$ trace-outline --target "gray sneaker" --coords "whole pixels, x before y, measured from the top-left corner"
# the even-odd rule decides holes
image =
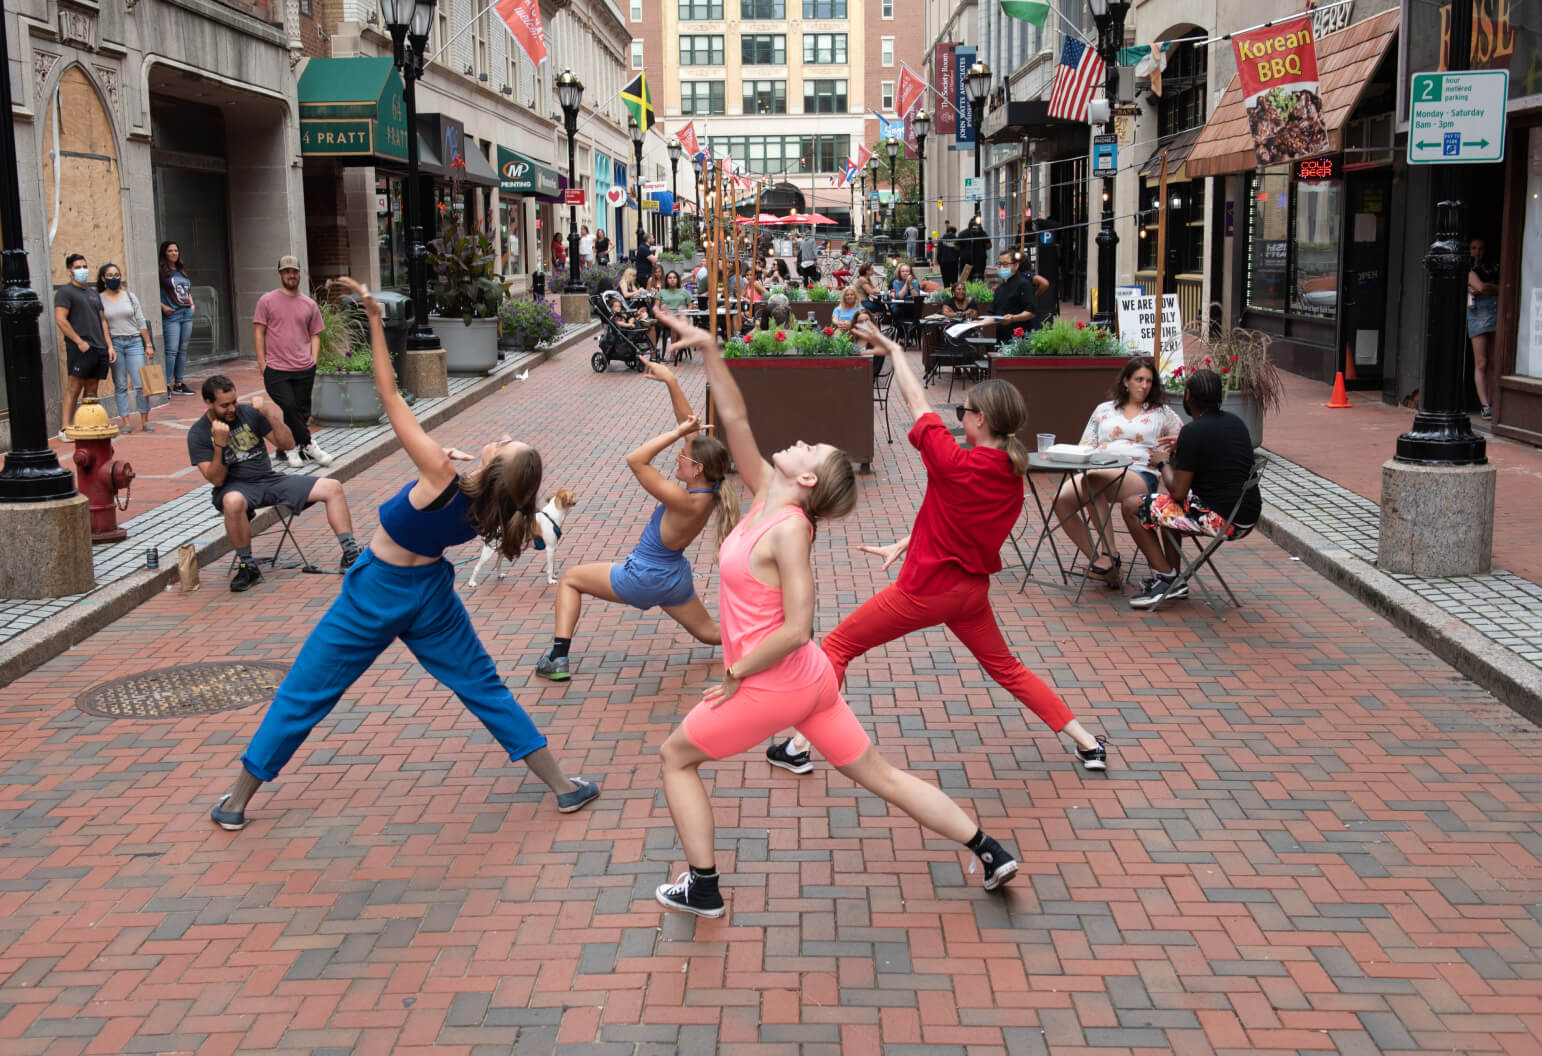
[[[587,781],[581,777],[573,779],[576,788],[570,792],[557,795],[557,801],[559,812],[570,813],[580,809],[600,795],[600,788],[597,783]]]
[[[539,677],[554,681],[565,681],[570,678],[569,667],[569,658],[565,656],[553,659],[549,651],[538,660],[535,669],[535,674]]]

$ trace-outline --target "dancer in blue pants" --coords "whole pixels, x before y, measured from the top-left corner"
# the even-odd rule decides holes
[[[596,783],[566,778],[542,735],[500,679],[454,588],[454,571],[442,551],[479,537],[513,560],[532,540],[543,465],[538,451],[506,436],[482,448],[480,465],[461,475],[451,460],[471,461],[472,456],[438,447],[421,427],[396,389],[378,303],[354,279],[337,280],[360,298],[369,318],[374,376],[392,426],[420,475],[380,508],[380,524],[367,549],[346,573],[341,593],[306,641],[243,757],[236,784],[210,813],[216,824],[232,832],[246,826],[245,807],[261,783],[274,779],[315,726],[331,711],[342,695],[393,640],[400,638],[427,670],[453,690],[515,760],[523,761],[556,795],[560,812],[576,811],[600,794]]]

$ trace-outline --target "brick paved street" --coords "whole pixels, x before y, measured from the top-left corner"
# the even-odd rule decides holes
[[[535,560],[463,597],[500,667],[570,769],[605,783],[597,804],[569,817],[400,646],[387,651],[252,808],[244,833],[222,833],[205,816],[260,717],[256,708],[176,721],[106,721],[73,707],[87,687],[133,672],[222,658],[289,662],[340,581],[281,571],[247,595],[230,595],[214,567],[197,594],[166,593],[0,692],[0,1053],[128,1053],[893,1052],[1071,1054],[1538,1053],[1542,1021],[1542,734],[1258,533],[1220,556],[1247,608],[1217,622],[1196,602],[1138,615],[1108,592],[1072,600],[1001,575],[994,595],[1011,643],[1114,748],[1107,776],[1088,775],[941,630],[913,636],[853,664],[847,696],[886,752],[940,782],[1020,850],[1025,870],[1001,896],[983,894],[963,855],[824,767],[797,779],[752,754],[709,769],[730,915],[719,922],[663,915],[651,890],[682,863],[659,788],[657,747],[718,668],[716,650],[695,646],[665,617],[596,604],[579,621],[573,682],[555,687],[528,676],[551,633],[551,593]],[[626,450],[669,421],[663,389],[617,369],[595,376],[582,344],[434,432],[463,448],[507,428],[542,447],[549,486],[579,490],[560,553],[562,565],[623,556],[652,506],[621,463]],[[888,578],[852,547],[904,531],[920,497],[919,459],[901,439],[880,449],[854,518],[820,528],[818,628],[826,631]],[[346,485],[362,530],[408,470],[395,454]],[[699,587],[717,609],[708,542],[693,548]],[[322,517],[304,517],[301,542],[331,554]],[[700,396],[701,367],[685,366],[687,390]]]

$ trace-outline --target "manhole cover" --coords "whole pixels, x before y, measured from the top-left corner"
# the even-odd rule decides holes
[[[177,718],[237,709],[270,701],[288,669],[286,665],[258,662],[198,664],[144,672],[94,686],[75,700],[76,707],[85,713],[109,718],[148,719]]]

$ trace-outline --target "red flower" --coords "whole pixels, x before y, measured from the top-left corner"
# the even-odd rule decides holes
[[[1221,375],[1226,375],[1231,372],[1229,367],[1223,367],[1220,371]]]
[[[779,342],[784,342],[787,338],[786,332],[780,330],[775,333],[775,340]]]
[[[828,326],[824,328],[823,332],[825,336],[833,336],[835,333],[835,328],[832,326]]]
[[[1012,336],[1015,338],[1020,338],[1024,336],[1025,332],[1022,327],[1016,327],[1012,332]]]
[[[1204,361],[1205,365],[1212,365],[1212,360],[1210,357],[1206,357]]]
[[[1173,376],[1176,377],[1180,377],[1184,372],[1184,366],[1179,366],[1174,369]]]
[[[1238,361],[1239,357],[1236,355],[1230,356],[1230,362],[1234,363]]]
[[[1083,321],[1076,321],[1076,329],[1085,329],[1087,324]]]

